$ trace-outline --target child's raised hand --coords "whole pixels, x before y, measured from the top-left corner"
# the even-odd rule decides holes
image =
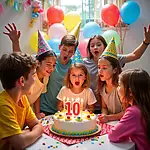
[[[5,26],[5,29],[9,32],[3,32],[3,34],[8,35],[12,42],[18,42],[19,39],[21,34],[20,31],[18,31],[15,24],[13,22],[11,26],[11,24],[8,24],[8,26]]]
[[[145,38],[144,36],[144,42],[148,44],[150,44],[150,24],[148,28],[144,27],[144,34]]]
[[[109,121],[108,119],[108,115],[102,114],[103,115],[98,115],[98,120],[103,123],[105,123]]]

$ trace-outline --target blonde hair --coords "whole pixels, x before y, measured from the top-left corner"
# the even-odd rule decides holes
[[[64,83],[67,88],[72,88],[73,86],[70,80],[70,77],[71,71],[73,68],[77,68],[82,70],[84,72],[85,76],[86,77],[84,82],[82,86],[84,88],[89,88],[90,86],[90,79],[88,71],[86,67],[81,63],[74,63],[76,64],[72,64],[69,69],[65,77]]]

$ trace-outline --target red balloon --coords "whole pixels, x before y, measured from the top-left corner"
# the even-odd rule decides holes
[[[101,17],[104,22],[109,25],[114,26],[117,24],[120,16],[120,12],[117,6],[113,4],[108,4],[104,5],[104,6],[101,11]]]
[[[64,19],[64,14],[62,10],[59,6],[51,6],[47,11],[47,18],[48,20],[50,25],[54,24],[55,23],[61,23]]]

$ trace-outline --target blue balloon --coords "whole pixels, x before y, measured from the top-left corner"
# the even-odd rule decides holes
[[[139,18],[140,14],[140,8],[138,4],[136,2],[132,1],[128,1],[124,3],[121,7],[120,11],[120,15],[122,19],[125,24],[132,24],[133,23]]]
[[[86,24],[85,25],[83,28],[83,34],[84,38],[90,38],[95,35],[98,35],[102,33],[101,27],[95,22],[90,22]]]
[[[48,42],[49,45],[53,50],[56,54],[57,55],[59,55],[60,54],[59,47],[61,40],[54,38],[52,40],[51,38]]]

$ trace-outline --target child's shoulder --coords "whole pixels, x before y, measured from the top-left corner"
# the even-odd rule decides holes
[[[126,109],[126,113],[130,114],[134,116],[139,116],[141,113],[140,109],[135,105],[131,106]]]

